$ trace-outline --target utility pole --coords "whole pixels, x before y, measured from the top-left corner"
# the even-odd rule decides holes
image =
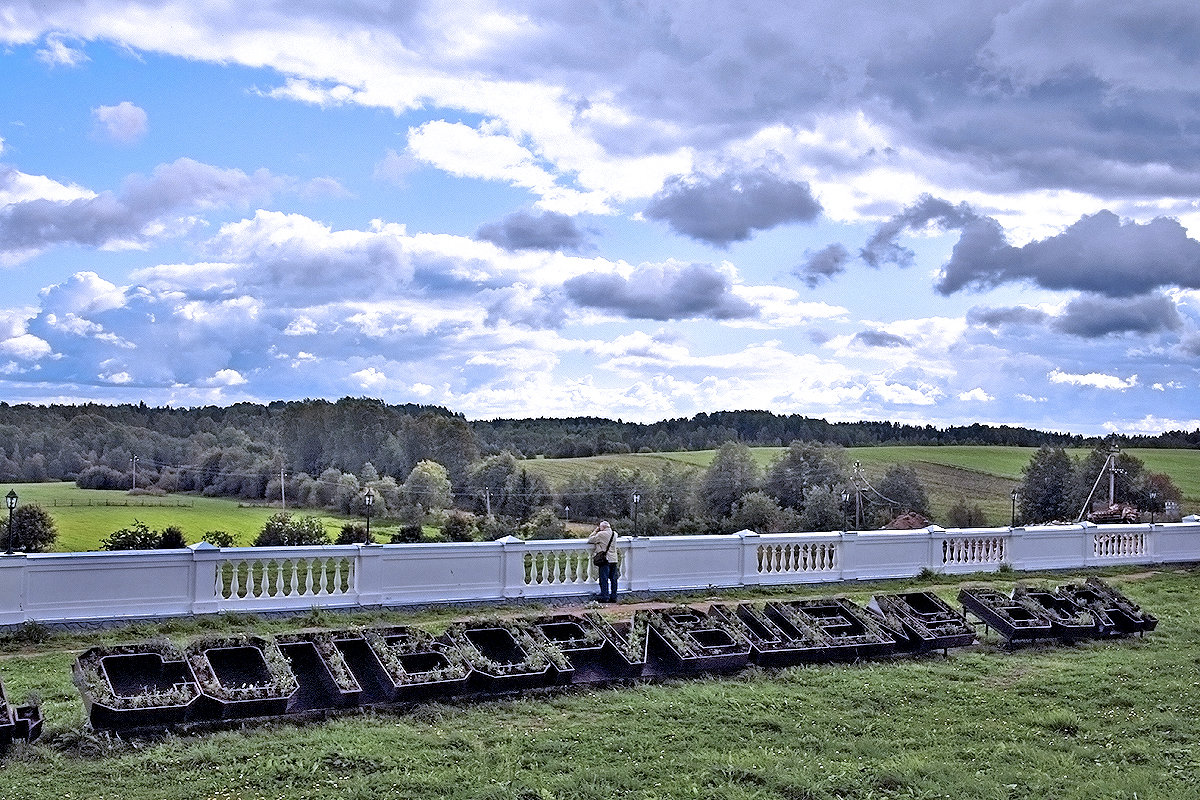
[[[282,510],[286,511],[286,492],[285,471],[281,466],[280,476],[281,484],[281,502]]]
[[[131,491],[137,488],[136,471],[137,464],[140,459],[138,455],[131,455],[130,462],[132,466],[132,482]]]
[[[484,490],[486,515],[490,518],[492,513],[490,503],[490,488],[485,486]]]

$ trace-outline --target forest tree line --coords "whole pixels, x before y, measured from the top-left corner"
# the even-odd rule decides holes
[[[845,423],[758,411],[716,412],[646,424],[591,418],[471,421],[442,407],[421,405],[393,405],[367,398],[344,398],[338,401],[312,400],[188,408],[85,404],[44,406],[0,404],[0,480],[7,482],[74,480],[83,488],[134,489],[156,493],[186,492],[256,501],[286,501],[289,507],[329,508],[349,514],[361,513],[362,490],[370,488],[381,503],[374,513],[395,515],[433,505],[503,514],[527,522],[534,510],[549,503],[575,506],[575,517],[632,517],[631,499],[638,483],[646,496],[640,510],[672,526],[689,526],[689,518],[732,519],[732,502],[720,509],[686,508],[684,485],[696,478],[694,471],[670,470],[652,476],[604,474],[599,478],[578,478],[552,490],[536,472],[519,468],[522,459],[535,456],[562,457],[614,453],[719,449],[726,445],[785,446],[797,441],[835,450],[847,446],[902,444],[952,444],[1044,446],[1058,449],[1096,444],[1096,439],[1008,426],[975,425],[940,428],[884,422]],[[1124,446],[1200,447],[1200,430],[1168,432],[1159,437],[1117,439]],[[823,484],[829,492],[846,483],[844,464],[839,479]],[[769,492],[783,510],[804,510]]]

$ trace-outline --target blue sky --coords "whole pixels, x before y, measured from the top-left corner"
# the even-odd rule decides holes
[[[836,15],[813,3],[255,3],[253,13],[214,2],[0,2],[0,398],[12,402],[138,402],[192,405],[351,395],[444,405],[471,418],[591,415],[646,421],[726,409],[763,409],[843,420],[1013,424],[1086,433],[1200,428],[1200,164],[1200,9],[1179,1],[1124,7],[1088,2],[841,4]]]

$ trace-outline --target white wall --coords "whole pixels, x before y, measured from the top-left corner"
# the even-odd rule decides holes
[[[584,597],[597,590],[589,547],[582,540],[524,541],[510,537],[496,542],[478,543],[218,549],[206,544],[175,551],[0,555],[0,625],[15,625],[26,621],[63,622],[131,618],[155,618],[203,613],[408,605],[455,601],[498,601],[521,598]],[[913,577],[925,569],[950,575],[995,570],[1005,563],[1017,570],[1068,569],[1109,565],[1200,561],[1200,517],[1190,517],[1180,523],[1148,525],[1076,525],[952,530],[933,527],[912,531],[831,532],[760,535],[750,531],[724,536],[685,536],[618,539],[621,591],[660,591]]]

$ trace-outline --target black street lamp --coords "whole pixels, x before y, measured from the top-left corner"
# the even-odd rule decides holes
[[[632,497],[633,505],[633,520],[634,536],[639,536],[638,527],[638,507],[640,500],[640,493],[634,492]]]
[[[373,491],[367,490],[364,495],[363,499],[366,521],[366,533],[364,543],[368,544],[371,543],[370,524],[370,518],[373,501]]]
[[[1158,494],[1156,490],[1151,490],[1149,494],[1151,517],[1150,523],[1153,525],[1155,520],[1156,502]]]
[[[843,490],[841,494],[843,517],[843,531],[847,530],[848,522],[848,506],[850,498],[850,492],[847,490]]]
[[[1011,491],[1010,495],[1012,502],[1012,514],[1010,527],[1015,527],[1016,521],[1016,503],[1019,495],[1019,491],[1015,486]]]
[[[6,500],[9,513],[6,555],[13,555],[13,515],[18,503],[18,497],[15,491],[11,489],[6,496]]]

